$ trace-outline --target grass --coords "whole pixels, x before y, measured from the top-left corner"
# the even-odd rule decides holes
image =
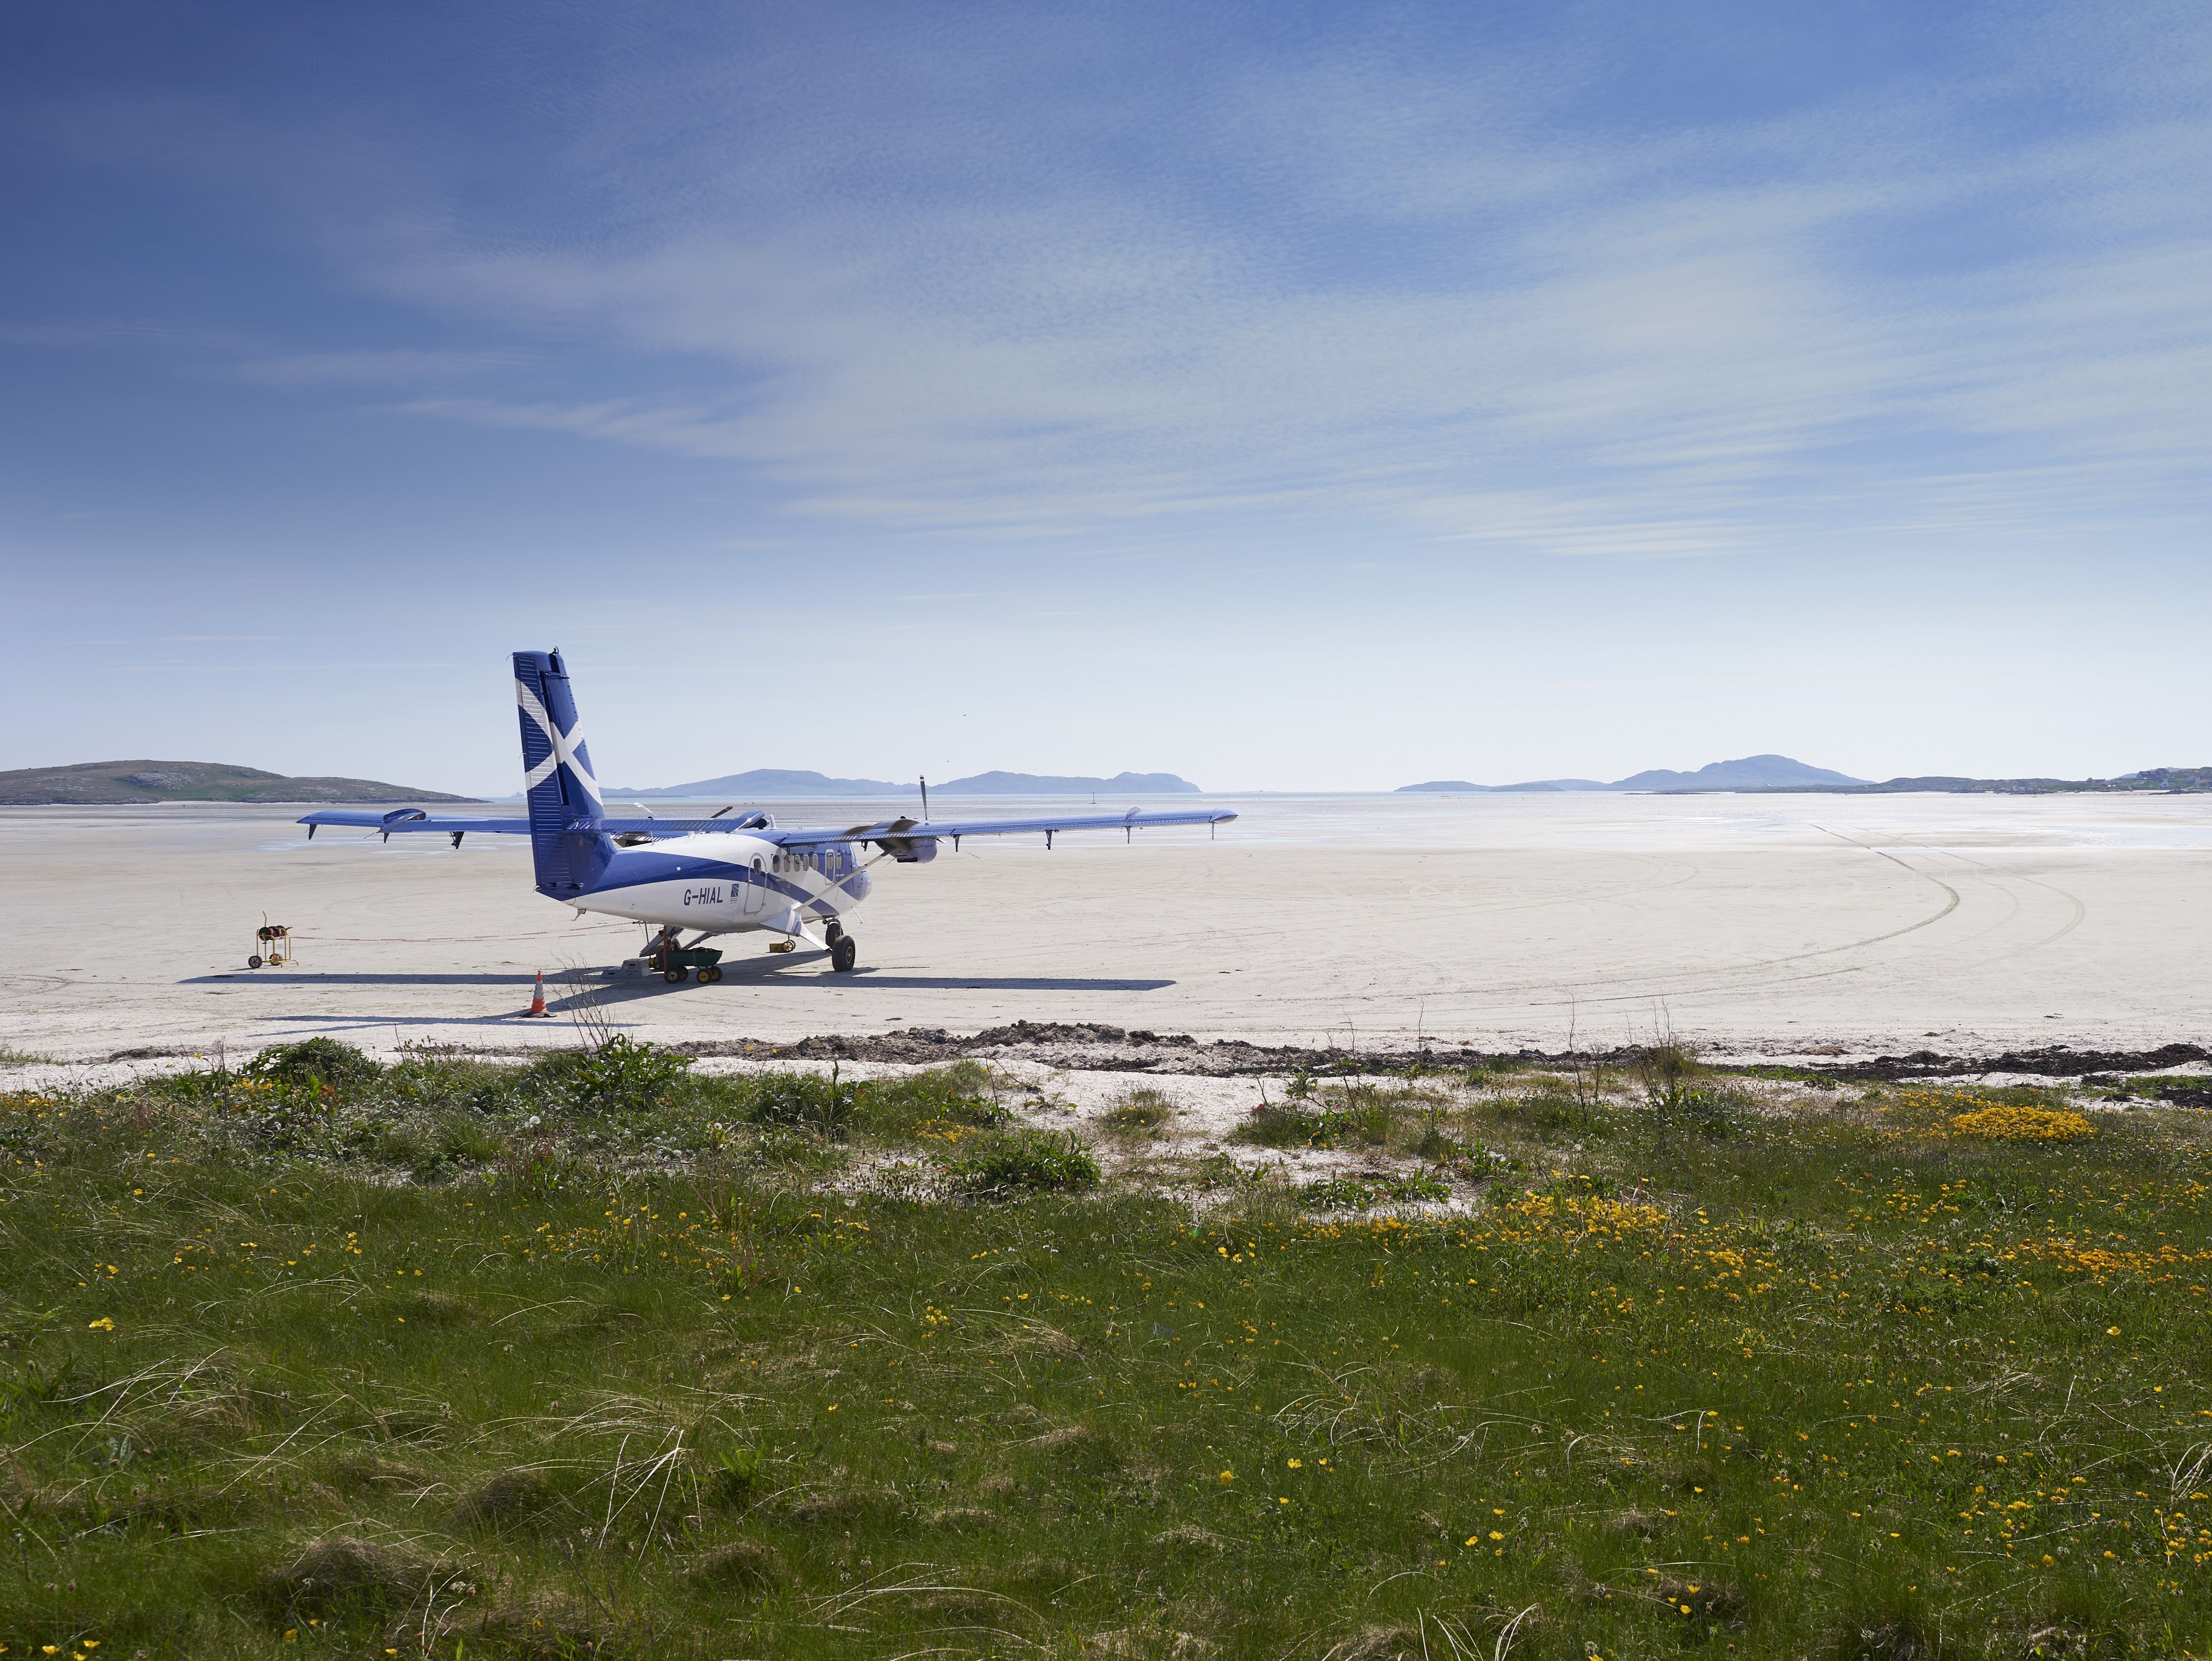
[[[979,1137],[946,1167],[960,1191],[972,1197],[1005,1199],[1047,1191],[1075,1192],[1097,1187],[1101,1170],[1091,1153],[1071,1132],[1061,1135],[1022,1128]]]
[[[1164,1133],[1167,1124],[1181,1112],[1176,1101],[1153,1087],[1139,1086],[1124,1091],[1109,1102],[1101,1118],[1101,1125],[1110,1131],[1137,1137],[1156,1137]]]
[[[1278,1184],[1225,1181],[1215,1209],[1063,1181],[1081,1146],[1024,1131],[981,1068],[872,1083],[794,1075],[710,1080],[655,1052],[589,1075],[574,1058],[502,1070],[431,1055],[364,1070],[325,1052],[82,1097],[0,1094],[1,1640],[10,1655],[825,1657],[957,1654],[1264,1658],[1741,1656],[2174,1656],[2212,1653],[2212,1384],[2207,1384],[2212,1124],[2183,1109],[2094,1114],[2090,1136],[1991,1107],[2071,1111],[2067,1095],[1907,1088],[1851,1097],[1744,1097],[1717,1137],[1631,1094],[1601,1138],[1516,1113],[1540,1084],[1518,1075],[1437,1100],[1382,1094],[1384,1148],[1477,1133],[1497,1148],[1475,1210],[1423,1217],[1321,1214]],[[1331,1088],[1304,1115],[1374,1131],[1376,1101]],[[993,1160],[1042,1187],[963,1176]]]
[[[0,1045],[0,1069],[53,1064],[54,1058],[42,1054],[21,1051],[5,1045]]]
[[[1370,1179],[1353,1176],[1326,1179],[1302,1185],[1296,1191],[1303,1203],[1315,1210],[1367,1209],[1379,1206],[1438,1201],[1450,1197],[1449,1185],[1433,1179],[1415,1176],[1395,1179]]]
[[[1411,1134],[1413,1141],[1439,1128],[1435,1115],[1422,1111],[1442,1106],[1446,1100],[1437,1089],[1406,1084],[1386,1086],[1352,1082],[1321,1088],[1281,1104],[1262,1104],[1230,1132],[1229,1140],[1240,1144],[1279,1149],[1356,1147],[1379,1149],[1408,1145],[1407,1126],[1418,1118],[1421,1123]]]

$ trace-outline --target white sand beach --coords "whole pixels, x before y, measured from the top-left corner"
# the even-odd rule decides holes
[[[1405,1041],[1418,1034],[1497,1048],[1631,1040],[1662,1023],[1715,1048],[1790,1052],[1990,1049],[2054,1042],[2105,1048],[2203,1040],[2212,1026],[2203,950],[2212,934],[2212,797],[1766,797],[1249,798],[1212,841],[1202,831],[1014,841],[973,840],[927,867],[878,866],[876,895],[851,918],[861,967],[835,975],[822,954],[766,955],[766,936],[730,937],[722,985],[618,984],[612,1015],[640,1037],[773,1040],[926,1026],[963,1032],[1019,1020],[1073,1021],[1275,1043]],[[643,930],[574,914],[532,894],[521,838],[304,838],[293,809],[187,807],[0,811],[10,918],[0,955],[0,1043],[73,1061],[136,1047],[248,1048],[321,1033],[378,1049],[420,1040],[491,1046],[574,1041],[568,1022],[519,1021],[538,969],[561,1008],[561,971],[612,965],[638,949]],[[297,967],[246,971],[263,914],[297,931]],[[816,803],[776,809],[783,823],[854,822],[879,807]]]

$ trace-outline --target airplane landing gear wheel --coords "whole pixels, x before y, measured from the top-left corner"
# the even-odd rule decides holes
[[[844,931],[840,922],[833,918],[827,924],[824,931],[825,941],[833,949],[839,940],[844,937]]]
[[[830,948],[832,970],[842,973],[852,971],[857,962],[857,943],[852,937],[841,932],[831,940]]]
[[[682,984],[687,978],[687,972],[682,968],[670,967],[663,972],[663,979],[667,984],[673,985]]]

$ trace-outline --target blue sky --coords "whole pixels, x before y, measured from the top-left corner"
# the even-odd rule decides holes
[[[161,5],[89,3],[0,21],[0,502],[6,767],[143,755],[507,791],[517,769],[505,652],[521,645],[567,650],[603,777],[641,785],[764,765],[872,776],[1170,769],[1216,788],[1381,788],[1432,777],[1601,776],[1773,749],[1859,774],[2091,773],[2209,760],[2206,461],[2212,442],[2212,14],[2190,5],[683,6]]]

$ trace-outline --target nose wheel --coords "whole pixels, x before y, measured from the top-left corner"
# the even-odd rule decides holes
[[[857,943],[852,937],[839,931],[829,941],[832,969],[838,973],[851,972],[857,963]]]

